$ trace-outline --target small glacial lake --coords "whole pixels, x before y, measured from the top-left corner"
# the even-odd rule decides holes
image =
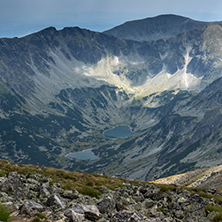
[[[72,153],[67,154],[66,157],[71,159],[86,160],[95,160],[100,159],[90,150],[87,150],[83,151]]]
[[[119,126],[115,127],[111,129],[104,132],[104,134],[106,137],[117,138],[122,138],[134,135],[135,133],[132,132],[128,126]]]

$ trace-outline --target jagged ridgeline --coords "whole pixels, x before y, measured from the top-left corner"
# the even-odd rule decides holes
[[[102,33],[94,32],[76,27],[72,28],[65,28],[59,31],[52,27],[22,38],[0,39],[0,154],[2,158],[19,163],[28,163],[63,168],[74,171],[94,172],[143,180],[151,180],[155,173],[158,178],[203,167],[214,166],[221,164],[222,146],[222,111],[221,107],[222,97],[221,87],[222,81],[222,22],[209,23],[194,21],[188,18],[172,15],[164,15],[137,21],[129,22]],[[128,126],[133,132],[131,136],[115,139],[106,136],[105,132],[118,126]],[[87,154],[95,156],[94,160],[85,160],[81,158],[70,158],[71,153],[84,155],[87,149]]]

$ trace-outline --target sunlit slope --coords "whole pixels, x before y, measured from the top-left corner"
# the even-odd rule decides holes
[[[182,174],[176,175],[174,175],[170,177],[159,179],[156,180],[155,183],[166,184],[173,184],[191,187],[198,187],[207,188],[207,187],[221,191],[222,189],[222,174],[221,176],[222,171],[222,167],[220,164],[219,166],[208,168],[199,169],[194,171],[188,172]]]

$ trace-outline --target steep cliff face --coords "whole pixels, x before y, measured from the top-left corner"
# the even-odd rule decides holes
[[[59,31],[52,27],[22,38],[6,39],[0,39],[0,152],[2,157],[12,161],[59,167],[74,170],[93,172],[100,172],[105,171],[110,174],[149,180],[156,172],[160,177],[204,166],[209,166],[219,164],[221,155],[221,98],[222,54],[220,50],[222,43],[222,30],[221,23],[204,23],[177,16],[169,15],[140,21],[136,21],[123,26],[133,35],[137,30],[133,28],[132,24],[138,24],[138,28],[146,25],[148,30],[156,36],[153,41],[135,41],[130,38],[119,38],[112,36],[110,31],[103,33],[94,32],[77,28],[65,28]],[[117,125],[129,125],[136,134],[131,137],[115,140],[105,137],[102,132]],[[100,159],[93,161],[70,160],[64,156],[71,152],[79,151],[91,148]],[[153,36],[144,30],[144,36]],[[117,33],[123,33],[121,28]]]

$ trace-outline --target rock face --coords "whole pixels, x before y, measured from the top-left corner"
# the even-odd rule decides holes
[[[14,172],[5,177],[0,177],[0,201],[12,211],[13,220],[32,219],[41,213],[49,221],[66,221],[81,222],[86,221],[115,222],[136,221],[143,222],[148,221],[152,222],[163,221],[211,221],[215,214],[207,210],[207,206],[214,206],[218,202],[214,199],[203,198],[193,191],[192,192],[180,187],[175,186],[168,190],[164,190],[161,186],[145,183],[138,183],[134,185],[127,183],[122,187],[115,190],[101,189],[102,195],[98,198],[93,198],[79,194],[76,190],[70,191],[62,190],[59,184],[52,183],[51,180],[40,175],[21,175]],[[75,195],[66,196],[67,193],[75,193]],[[210,193],[210,188],[206,192]],[[216,190],[213,195],[217,195]]]

